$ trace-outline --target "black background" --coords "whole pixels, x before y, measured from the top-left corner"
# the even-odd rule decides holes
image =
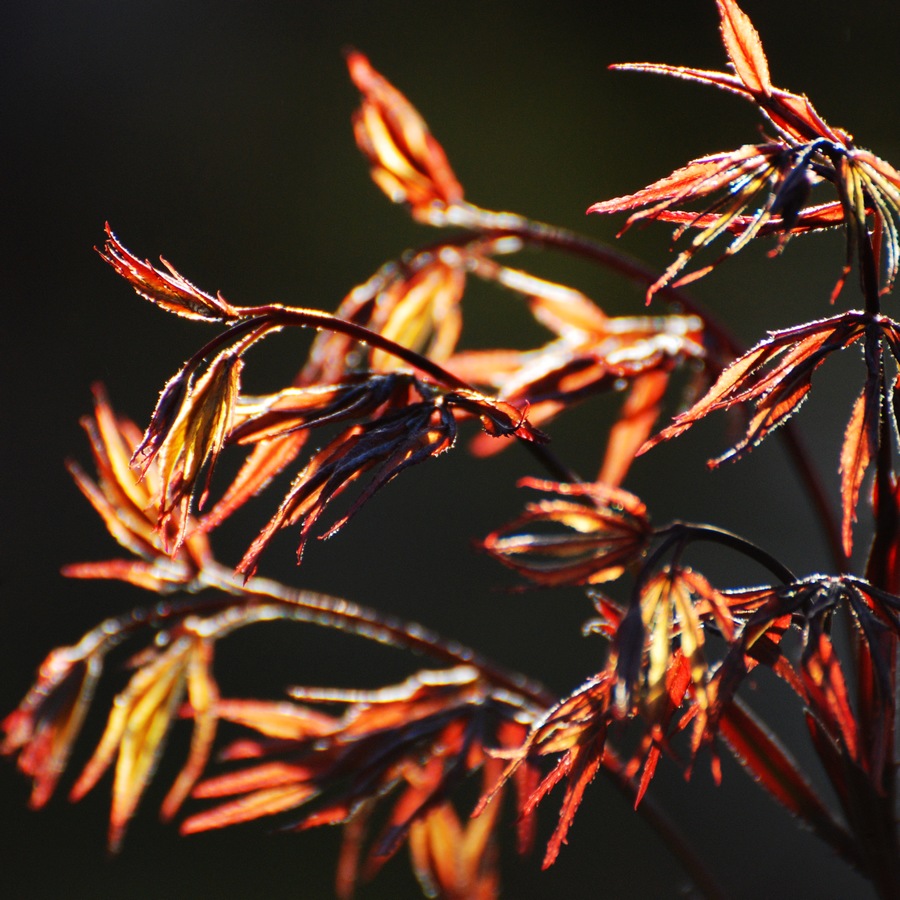
[[[489,208],[509,209],[612,240],[620,221],[583,217],[591,202],[636,189],[696,156],[758,140],[758,118],[747,103],[700,87],[605,70],[612,61],[650,60],[722,68],[712,0],[673,3],[409,2],[402,0],[301,0],[297,2],[36,2],[5,5],[0,17],[3,352],[2,410],[3,540],[0,544],[0,702],[13,709],[48,649],[149,598],[124,585],[67,582],[57,573],[64,562],[112,557],[115,549],[61,467],[65,457],[88,458],[77,420],[88,408],[91,382],[106,382],[116,407],[143,425],[166,378],[210,335],[204,327],[167,316],[139,299],[94,254],[105,219],[140,256],[164,255],[195,283],[241,304],[273,301],[331,309],[385,260],[433,237],[375,189],[353,144],[348,119],[357,99],[343,67],[341,48],[356,46],[417,105],[442,143],[471,201]],[[539,472],[518,448],[480,463],[459,450],[398,480],[331,542],[311,544],[302,569],[293,567],[292,534],[277,542],[263,564],[265,574],[412,617],[546,681],[562,695],[599,668],[604,646],[578,632],[591,610],[580,591],[503,594],[513,579],[470,549],[470,541],[513,516],[524,500],[515,478]],[[109,781],[75,807],[60,795],[41,814],[28,811],[25,781],[6,763],[0,768],[2,885],[9,897],[330,897],[338,832],[272,836],[262,827],[183,839],[154,819],[162,783],[147,797],[118,858],[103,850]],[[820,113],[896,164],[899,158],[896,43],[900,11],[885,0],[761,3],[745,3],[763,37],[775,83],[811,95]],[[675,516],[712,521],[758,540],[802,574],[829,566],[819,534],[774,439],[739,465],[710,474],[703,461],[727,447],[721,420],[639,460],[627,485],[646,499],[657,522]],[[676,815],[734,897],[865,896],[866,887],[728,765],[724,787],[715,792],[702,768],[688,787],[664,764],[651,791]],[[539,857],[505,866],[508,897],[671,897],[683,894],[682,870],[620,798],[598,781],[589,791],[556,867],[539,875]],[[755,247],[697,286],[695,292],[749,343],[773,329],[829,314],[827,296],[841,262],[841,238],[798,240],[775,262]],[[416,664],[398,654],[301,627],[261,627],[223,643],[217,668],[225,695],[277,694],[287,683],[377,685],[402,679]],[[833,493],[840,437],[862,373],[850,353],[816,381],[822,386],[799,418]],[[476,287],[466,303],[468,346],[525,346],[539,339],[514,297]],[[518,264],[578,285],[610,313],[642,312],[641,292],[582,265],[532,254]],[[600,398],[552,427],[557,452],[584,472],[596,467],[603,431],[618,402]],[[274,388],[299,368],[307,341],[290,335],[250,357],[248,388]],[[363,897],[415,896],[415,888],[402,857],[361,893]],[[668,260],[666,230],[629,233],[621,245],[659,268]],[[764,577],[759,572],[719,555],[694,561],[725,586]],[[764,698],[770,717],[799,756],[806,752],[796,715]],[[215,539],[220,559],[239,559],[248,533],[229,524]],[[261,527],[276,502],[271,494],[244,511],[244,528]],[[170,777],[185,746],[175,741],[159,777]],[[553,827],[557,794],[541,810],[543,836]],[[103,722],[97,715],[75,760],[83,760]],[[841,303],[858,304],[852,283]]]

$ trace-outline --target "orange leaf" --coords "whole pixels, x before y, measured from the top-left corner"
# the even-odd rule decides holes
[[[546,853],[542,863],[542,868],[547,869],[554,863],[566,838],[586,789],[595,776],[602,762],[606,735],[604,729],[585,745],[579,747],[577,751],[570,751],[563,760],[572,760],[565,768],[568,776],[568,781],[559,815],[559,821],[548,843]]]
[[[190,507],[196,493],[200,492],[199,505],[205,499],[211,475],[230,428],[234,407],[240,391],[240,374],[244,364],[238,351],[229,349],[215,357],[204,374],[193,385],[187,382],[178,397],[177,410],[164,405],[165,395],[161,400],[143,440],[134,453],[144,471],[155,458],[159,462],[161,483],[156,501],[159,507],[159,527],[164,528],[173,518],[180,526],[171,551],[177,550],[184,540]],[[205,482],[201,488],[199,480],[204,469],[206,473]]]
[[[354,132],[359,148],[369,160],[372,178],[392,201],[408,203],[415,218],[428,222],[433,204],[446,205],[461,201],[463,193],[441,147],[431,134],[423,119],[402,93],[375,71],[363,54],[353,51],[346,56],[350,77],[362,94],[362,106],[354,118]]]
[[[180,830],[183,835],[219,828],[254,820],[261,817],[275,814],[299,807],[317,793],[308,784],[287,784],[262,789],[207,811],[190,816],[182,824]]]
[[[527,506],[524,514],[486,537],[481,546],[498,561],[539,585],[592,584],[615,579],[640,556],[646,547],[651,531],[644,506],[636,496],[601,483],[570,485],[527,479],[519,484],[567,496],[586,497],[593,505],[565,500],[547,500]]]
[[[597,481],[616,486],[623,481],[637,453],[649,436],[658,418],[661,404],[669,379],[667,371],[650,371],[639,375],[633,380],[627,399],[623,405],[618,419],[610,430],[604,459]]]
[[[260,491],[277,475],[296,458],[308,438],[309,432],[297,430],[261,442],[255,446],[222,497],[200,521],[202,531],[208,532],[219,526],[224,520]]]
[[[706,196],[724,187],[734,179],[736,173],[742,173],[748,164],[756,161],[759,156],[759,147],[747,146],[733,152],[717,154],[698,159],[630,195],[626,195],[595,203],[587,209],[588,213],[607,213],[620,212],[647,207],[651,208],[628,219],[628,225],[640,218],[653,218],[663,209],[674,203],[700,196]]]
[[[101,740],[71,791],[72,800],[78,800],[93,788],[117,756],[109,830],[109,844],[112,851],[119,848],[126,829],[151,778],[163,748],[177,709],[185,692],[187,671],[192,642],[189,637],[183,637],[135,673],[114,704]]]
[[[220,700],[216,705],[216,713],[220,719],[239,724],[256,730],[268,737],[279,739],[296,741],[312,737],[321,737],[331,733],[338,727],[338,719],[307,707],[287,702],[276,702],[256,700]]]
[[[464,270],[446,265],[439,258],[420,268],[408,278],[395,281],[378,297],[378,308],[389,310],[385,323],[377,330],[385,337],[401,345],[424,355],[436,362],[442,362],[451,356],[462,329],[462,318],[459,305],[465,286]],[[371,368],[378,372],[388,372],[396,370],[400,364],[395,356],[377,349],[371,352]]]
[[[37,680],[18,707],[0,722],[3,739],[0,743],[0,755],[11,755],[18,752],[18,768],[33,780],[29,803],[34,810],[43,807],[51,797],[68,762],[73,745],[79,733],[102,671],[105,654],[116,641],[116,629],[100,627],[83,637],[77,645],[55,648],[41,664]]]
[[[187,669],[187,686],[188,706],[193,723],[193,727],[188,758],[162,803],[161,816],[165,821],[173,818],[203,772],[209,759],[217,729],[218,719],[217,711],[218,687],[211,673],[213,643],[196,639],[192,648]]]

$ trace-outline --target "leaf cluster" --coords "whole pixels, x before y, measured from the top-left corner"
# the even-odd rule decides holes
[[[900,268],[900,173],[822,119],[805,96],[774,87],[758,33],[734,0],[716,0],[728,72],[642,62],[613,67],[701,82],[754,103],[768,132],[762,141],[695,160],[636,192],[592,205],[591,213],[629,213],[626,224],[667,221],[691,241],[661,276],[593,239],[469,202],[440,145],[412,104],[357,51],[347,53],[348,71],[361,96],[353,133],[378,188],[441,237],[388,262],[330,311],[280,304],[239,306],[195,286],[164,259],[159,267],[130,252],[109,228],[100,255],[139,295],[167,313],[217,330],[169,379],[144,430],[114,412],[103,388],[95,387],[93,415],[83,419],[97,474],[69,463],[75,482],[126,556],[67,566],[69,577],[120,580],[171,599],[99,624],[72,645],[50,651],[30,692],[3,722],[2,750],[32,781],[32,806],[46,805],[59,783],[111,655],[123,654],[126,673],[98,745],[69,793],[77,801],[112,772],[109,845],[118,849],[176,726],[190,722],[188,756],[162,804],[163,818],[174,818],[188,800],[209,802],[182,819],[182,832],[193,833],[271,817],[295,831],[328,824],[344,827],[336,890],[345,898],[404,846],[427,897],[498,897],[501,798],[513,794],[520,852],[532,848],[536,810],[558,785],[564,795],[543,865],[556,861],[593,778],[608,777],[651,819],[703,891],[716,893],[702,864],[655,806],[649,786],[663,759],[686,777],[705,762],[719,781],[722,751],[732,755],[757,784],[888,896],[900,893],[895,805],[897,647],[900,633],[900,481],[897,475],[900,325],[881,310]],[[585,588],[596,614],[584,628],[604,642],[598,668],[565,697],[428,628],[337,598],[283,586],[256,574],[276,533],[295,530],[299,564],[313,537],[332,538],[378,493],[410,468],[454,450],[469,429],[478,456],[519,445],[549,477],[529,477],[520,484],[545,496],[482,539],[479,547],[534,588]],[[835,518],[804,456],[799,477],[832,545],[831,571],[799,576],[775,554],[714,523],[654,522],[646,502],[625,488],[634,460],[715,412],[730,411],[743,421],[743,434],[711,466],[740,459],[777,431],[796,449],[793,417],[813,390],[813,376],[828,359],[853,346],[862,350],[863,384],[843,434]],[[856,266],[862,305],[773,332],[747,350],[681,289],[754,241],[773,236],[779,253],[793,236],[843,227],[847,248],[832,303]],[[330,628],[429,658],[429,666],[386,688],[294,686],[281,701],[222,696],[215,673],[216,644],[238,629],[273,620]],[[670,305],[661,315],[610,316],[585,292],[507,265],[507,257],[531,247],[580,256],[635,282]],[[536,348],[466,348],[463,310],[472,278],[498,286],[523,304],[547,339]],[[830,801],[741,694],[763,666],[791,691],[836,804]],[[610,391],[625,395],[594,474],[582,478],[558,456],[547,432],[557,417]],[[250,358],[271,334],[297,328],[317,331],[307,357],[291,382],[265,394],[247,394],[242,379]],[[237,564],[223,566],[212,553],[212,534],[285,471],[294,477]],[[699,542],[754,562],[765,575],[762,585],[717,585],[691,563]],[[219,491],[217,461],[244,450],[237,475]],[[723,237],[728,242],[718,260],[684,275],[695,257]],[[871,541],[863,567],[853,570],[854,537],[864,528]],[[240,733],[213,761],[218,731]],[[473,781],[481,798],[473,807],[458,796]],[[681,399],[682,411],[660,427],[664,409]],[[672,386],[687,380],[692,396],[672,399]]]

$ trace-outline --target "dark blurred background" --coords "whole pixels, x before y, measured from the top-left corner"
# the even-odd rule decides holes
[[[2,290],[4,299],[2,464],[5,535],[0,545],[0,713],[14,708],[50,647],[73,641],[104,617],[153,600],[122,584],[66,582],[57,572],[65,562],[113,557],[117,550],[65,474],[63,459],[89,457],[77,419],[89,409],[91,382],[106,382],[116,407],[144,425],[163,382],[210,334],[204,327],[165,315],[136,297],[95,255],[105,219],[138,256],[165,257],[197,284],[239,303],[280,302],[331,309],[384,261],[434,237],[379,194],[353,144],[348,118],[357,101],[344,69],[341,48],[356,46],[417,105],[442,143],[470,200],[491,209],[510,209],[612,241],[620,222],[583,215],[592,202],[636,189],[696,156],[758,140],[758,118],[748,103],[701,87],[605,70],[614,61],[654,60],[711,68],[724,66],[713,0],[617,3],[370,0],[70,2],[4,3],[0,18],[0,96],[3,136]],[[513,580],[469,544],[515,514],[525,499],[515,480],[540,471],[517,447],[490,461],[474,461],[462,449],[407,474],[379,496],[333,541],[311,544],[301,570],[293,567],[293,535],[285,535],[264,559],[264,574],[412,617],[568,692],[599,668],[604,645],[579,633],[592,610],[580,591],[503,593]],[[8,897],[329,897],[339,832],[272,836],[262,827],[182,839],[153,813],[185,745],[176,741],[117,858],[104,852],[109,779],[77,806],[58,796],[41,814],[27,810],[27,785],[8,760],[0,766],[4,837],[0,844],[0,877]],[[900,160],[900,114],[896,100],[900,7],[885,0],[745,2],[767,46],[774,83],[811,95],[820,113],[890,160]],[[820,533],[795,486],[781,446],[773,439],[743,463],[709,474],[703,461],[728,446],[722,421],[713,420],[639,461],[627,485],[646,500],[658,523],[674,516],[711,521],[757,540],[801,573],[829,567]],[[728,765],[723,788],[713,791],[702,766],[689,787],[664,763],[651,790],[678,818],[733,897],[864,897],[868,888]],[[557,865],[539,875],[539,856],[505,866],[506,897],[689,897],[681,867],[621,799],[599,780],[590,788]],[[398,653],[300,626],[262,626],[222,643],[217,669],[225,695],[276,695],[287,684],[378,685],[402,679],[419,664]],[[843,250],[839,234],[797,241],[775,262],[754,248],[697,285],[694,292],[750,344],[773,328],[823,316]],[[832,491],[841,435],[861,378],[857,359],[832,364],[799,421]],[[468,346],[525,346],[537,340],[515,297],[477,288],[466,303]],[[583,264],[531,254],[515,264],[578,285],[610,313],[643,312],[641,292]],[[600,397],[551,428],[558,453],[585,473],[596,469],[603,431],[619,401]],[[250,357],[248,388],[274,388],[300,367],[307,341],[288,335]],[[669,260],[665,227],[629,233],[620,246],[660,268]],[[712,555],[691,560],[723,585],[752,582],[765,576],[735,559]],[[398,857],[361,897],[416,896],[405,859]],[[763,696],[759,702],[804,759],[801,725]],[[221,559],[239,559],[248,535],[229,524],[215,538]],[[269,494],[238,517],[246,528],[261,527],[277,500]],[[544,838],[555,823],[558,793],[540,811]],[[104,718],[96,715],[75,760],[84,760]],[[841,302],[857,305],[852,283]]]

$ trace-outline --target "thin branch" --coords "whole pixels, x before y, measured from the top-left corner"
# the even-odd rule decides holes
[[[695,541],[704,541],[716,543],[730,548],[753,560],[768,570],[783,583],[787,585],[797,581],[797,577],[790,569],[769,553],[750,541],[732,532],[710,525],[676,521],[656,532],[656,536],[665,538],[645,562],[642,571],[646,572],[654,568],[657,562],[672,546],[681,547]],[[638,583],[636,592],[640,587]]]
[[[204,566],[198,577],[198,586],[211,587],[253,603],[265,603],[273,600],[296,609],[296,619],[354,633],[369,639],[428,656],[445,663],[473,666],[493,685],[516,694],[541,709],[549,707],[557,699],[547,688],[519,673],[506,669],[469,647],[447,639],[420,624],[390,616],[340,598],[314,592],[292,589],[272,580],[254,576],[246,581],[221,565],[214,563]]]

